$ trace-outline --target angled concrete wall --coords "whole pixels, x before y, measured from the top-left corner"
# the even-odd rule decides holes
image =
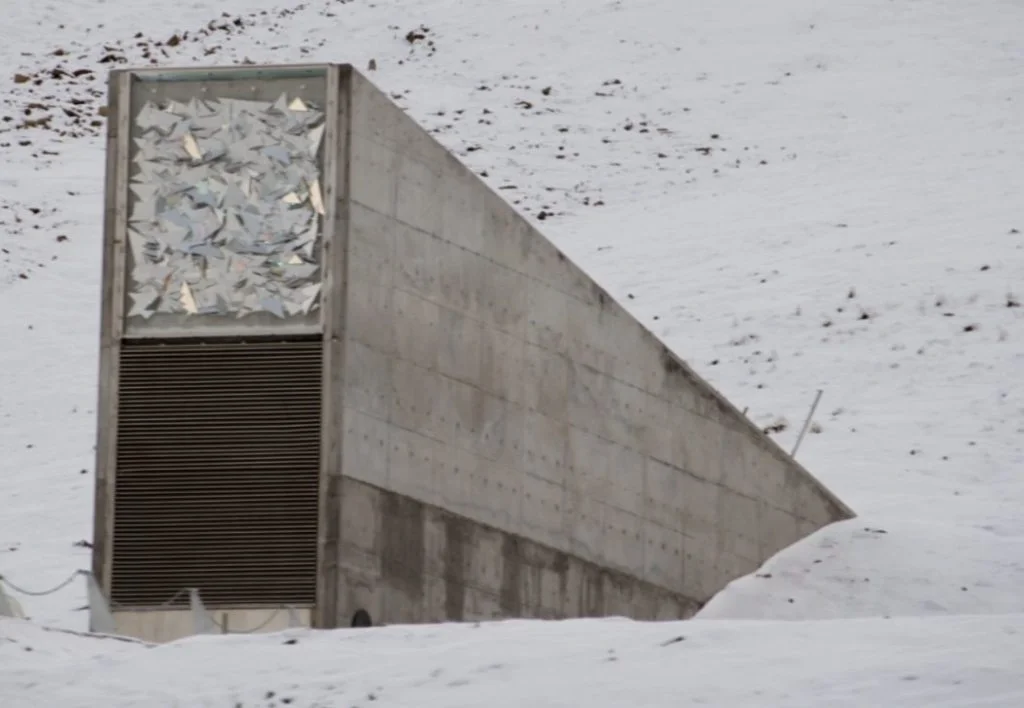
[[[345,316],[342,475],[459,517],[671,593],[683,617],[733,579],[751,571],[772,554],[822,526],[853,513],[666,348],[496,194],[356,71],[349,73],[348,278]],[[342,516],[338,615],[344,618],[358,600],[343,588],[373,589],[388,586],[377,546],[369,550]],[[399,601],[380,618],[410,616]],[[618,610],[618,614],[649,615],[643,610]]]
[[[488,620],[505,617],[557,619],[587,616],[626,616],[646,620],[673,619],[692,615],[700,605],[669,590],[519,536],[492,528],[416,499],[344,477],[342,484],[342,536],[345,540],[344,579],[341,588],[339,625],[349,625],[358,609],[366,610],[374,621],[393,623]]]

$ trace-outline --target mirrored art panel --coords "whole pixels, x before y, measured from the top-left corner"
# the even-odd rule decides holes
[[[321,291],[321,230],[325,207],[319,155],[326,122],[322,108],[308,100],[283,93],[273,102],[230,98],[193,98],[187,101],[144,101],[134,116],[128,228],[127,318],[131,321],[161,315],[184,317],[216,316],[237,319],[253,315],[286,320],[318,311]]]

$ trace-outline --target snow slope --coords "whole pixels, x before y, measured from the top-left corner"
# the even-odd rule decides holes
[[[786,446],[791,446],[817,388],[825,395],[798,458],[861,515],[796,544],[713,599],[696,622],[678,628],[711,648],[666,669],[648,638],[677,630],[618,622],[496,625],[494,659],[458,627],[305,635],[282,672],[317,661],[322,643],[355,642],[381,665],[352,669],[359,690],[420,669],[409,657],[432,647],[444,672],[536,653],[541,658],[472,679],[473,689],[513,704],[511,685],[527,684],[532,702],[576,706],[581,690],[623,705],[608,686],[634,692],[636,705],[701,698],[718,705],[1019,705],[1024,681],[998,669],[1024,657],[1020,638],[1024,580],[1024,308],[1024,56],[1019,43],[1024,7],[1012,0],[963,3],[955,0],[597,1],[322,0],[283,8],[268,0],[167,4],[67,1],[13,5],[0,37],[0,299],[0,480],[0,573],[26,590],[46,590],[88,564],[91,512],[101,199],[103,71],[115,64],[345,61],[378,69],[367,74],[520,208],[617,298]],[[5,622],[0,635],[41,645],[39,653],[1,644],[0,687],[29,703],[64,690],[53,704],[108,705],[112,695],[125,697],[142,655],[166,705],[189,672],[204,676],[201,693],[176,693],[184,705],[229,705],[233,689],[216,681],[215,656],[275,657],[281,638],[208,638],[145,652]],[[16,595],[30,617],[44,624],[84,629],[84,588],[77,582],[49,596]],[[609,647],[638,647],[631,671],[616,674],[586,663],[597,638],[615,636]],[[474,699],[409,680],[393,705],[471,705]],[[330,699],[321,682],[302,705],[350,705],[355,693]],[[299,683],[339,668],[345,651],[292,680]],[[955,667],[972,675],[963,685],[943,684]],[[558,660],[575,667],[549,677],[545,668]],[[736,623],[736,619],[806,620],[798,623]],[[885,667],[918,675],[904,683]],[[739,684],[717,670],[743,672]]]
[[[384,707],[503,708],[593,706],[735,706],[803,708],[885,706],[953,706],[981,708],[1020,706],[1024,698],[1017,651],[1024,633],[1024,619],[991,616],[806,622],[716,622],[634,623],[619,619],[540,623],[517,621],[476,625],[398,627],[327,632],[296,631],[260,637],[198,637],[158,647],[64,635],[25,623],[9,621],[0,637],[0,686],[8,708],[80,708],[138,706]]]

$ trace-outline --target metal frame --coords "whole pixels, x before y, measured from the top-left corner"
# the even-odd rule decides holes
[[[339,534],[340,530],[340,441],[342,434],[340,406],[337,401],[337,391],[343,380],[344,361],[345,263],[347,232],[347,210],[343,207],[347,191],[348,92],[342,87],[342,68],[333,64],[328,70],[326,110],[331,119],[325,132],[325,150],[331,161],[325,161],[325,201],[329,206],[323,234],[324,283],[321,312],[323,340],[323,356],[320,497],[317,600],[313,615],[313,626],[328,628],[336,626],[337,620]]]
[[[138,82],[168,82],[210,80],[245,80],[307,78],[320,77],[337,65],[317,64],[260,65],[256,66],[240,65],[236,67],[166,67],[117,70],[111,73],[130,73]]]
[[[263,93],[277,94],[281,90],[320,102],[326,99],[328,65],[306,65],[301,67],[239,68],[238,72],[223,68],[131,71],[131,91],[126,103],[134,115],[146,100],[152,98],[185,101],[192,97],[215,94],[236,98],[271,98]],[[124,322],[124,335],[131,338],[227,337],[293,336],[318,335],[322,332],[323,297],[317,312],[282,320],[264,312],[252,313],[242,320],[226,317],[195,317],[184,315],[160,313],[145,321],[133,317]],[[325,143],[321,148],[320,169],[327,172],[333,159]],[[127,209],[130,214],[134,198],[130,191],[127,196]],[[130,274],[131,262],[126,251],[126,267]],[[134,155],[128,154],[129,163]],[[321,224],[327,220],[321,216]]]
[[[127,209],[129,162],[131,72],[116,70],[111,72],[108,82],[108,116],[106,178],[106,200],[104,216],[104,246],[101,309],[101,332],[95,485],[93,573],[104,594],[109,596],[111,584],[111,553],[113,540],[114,484],[116,469],[118,398],[120,340],[123,334],[124,318],[125,236],[127,232]]]
[[[95,488],[93,573],[102,592],[109,596],[111,586],[116,467],[120,342],[126,335],[125,310],[127,258],[126,240],[128,221],[133,86],[152,82],[283,79],[326,77],[325,111],[328,121],[325,132],[322,164],[327,210],[323,224],[323,283],[319,322],[312,326],[280,327],[271,330],[231,327],[205,327],[189,332],[154,327],[152,332],[133,331],[131,337],[231,337],[319,333],[323,339],[324,353],[317,564],[318,572],[316,605],[311,615],[314,627],[331,627],[337,625],[338,577],[338,545],[340,530],[340,493],[342,414],[336,391],[343,378],[345,310],[348,170],[350,65],[310,64],[254,67],[124,69],[110,71],[109,81],[104,241]]]

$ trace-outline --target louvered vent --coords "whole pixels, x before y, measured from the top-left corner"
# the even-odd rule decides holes
[[[183,588],[197,587],[208,606],[312,605],[315,597],[322,357],[320,340],[184,343],[123,342],[121,350],[111,600],[121,607],[151,607],[164,604]],[[187,603],[187,593],[174,605]]]

